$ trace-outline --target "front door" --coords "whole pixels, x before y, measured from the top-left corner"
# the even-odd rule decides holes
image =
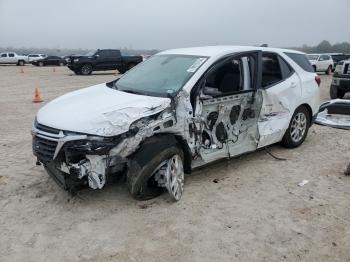
[[[290,120],[296,108],[299,104],[301,95],[301,85],[299,76],[297,74],[282,57],[275,53],[267,52],[263,52],[262,59],[262,78],[261,83],[263,99],[263,103],[258,124],[260,137],[259,142],[259,148],[271,144],[281,141],[283,136],[289,125]]]
[[[200,124],[195,128],[200,130],[200,139],[197,139],[199,144],[199,154],[203,162],[207,163],[222,158],[235,156],[246,152],[255,150],[257,148],[259,136],[258,131],[258,119],[262,103],[262,91],[257,89],[259,81],[259,62],[261,55],[260,51],[241,54],[226,58],[214,65],[204,77],[202,81],[196,108],[196,114],[200,119]]]

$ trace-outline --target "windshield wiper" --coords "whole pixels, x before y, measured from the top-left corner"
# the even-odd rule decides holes
[[[139,91],[132,90],[126,89],[122,89],[119,91],[122,91],[128,93],[140,95],[145,95],[145,94]]]

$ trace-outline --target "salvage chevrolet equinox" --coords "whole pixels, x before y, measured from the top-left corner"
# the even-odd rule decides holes
[[[166,189],[174,200],[179,200],[183,194],[185,174],[190,173],[192,169],[220,159],[234,157],[279,142],[287,148],[296,148],[305,140],[309,128],[317,114],[319,106],[319,93],[318,86],[320,82],[305,54],[296,51],[261,47],[214,46],[171,50],[158,53],[132,69],[115,81],[90,87],[69,93],[52,101],[38,111],[32,129],[34,154],[50,175],[66,190],[74,192],[85,186],[95,189],[101,189],[110,181],[119,176],[125,179],[128,189],[133,197],[140,200],[150,199],[159,195]]]

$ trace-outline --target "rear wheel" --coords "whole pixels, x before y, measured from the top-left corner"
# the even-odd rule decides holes
[[[345,91],[341,90],[338,89],[337,86],[331,85],[330,90],[330,96],[332,99],[343,98],[345,95]]]
[[[327,68],[326,73],[328,75],[332,74],[332,66],[331,65]]]
[[[59,66],[64,66],[64,64],[65,63],[61,62],[60,61]]]
[[[294,148],[300,146],[304,141],[307,135],[310,124],[310,116],[308,111],[304,106],[300,106],[302,107],[297,108],[292,117],[288,128],[282,140],[282,145],[283,145],[288,148]]]
[[[92,72],[92,65],[90,64],[86,64],[82,65],[82,66],[80,70],[80,73],[83,75],[90,75]]]

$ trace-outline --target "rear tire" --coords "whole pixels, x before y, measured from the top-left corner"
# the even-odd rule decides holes
[[[345,95],[345,91],[341,90],[339,90],[336,86],[332,85],[331,84],[330,91],[330,96],[332,99],[343,98]]]
[[[326,71],[325,73],[328,75],[332,74],[332,66],[330,65]]]
[[[309,127],[310,127],[310,114],[308,110],[304,106],[300,106],[300,107],[296,109],[292,117],[288,128],[286,131],[284,136],[282,140],[282,145],[288,148],[294,148],[300,146],[304,141],[307,135]]]
[[[60,61],[59,66],[64,66],[64,64],[65,63],[61,62]]]
[[[80,69],[80,73],[83,75],[90,75],[92,72],[92,65],[90,64],[83,64],[81,68]]]

